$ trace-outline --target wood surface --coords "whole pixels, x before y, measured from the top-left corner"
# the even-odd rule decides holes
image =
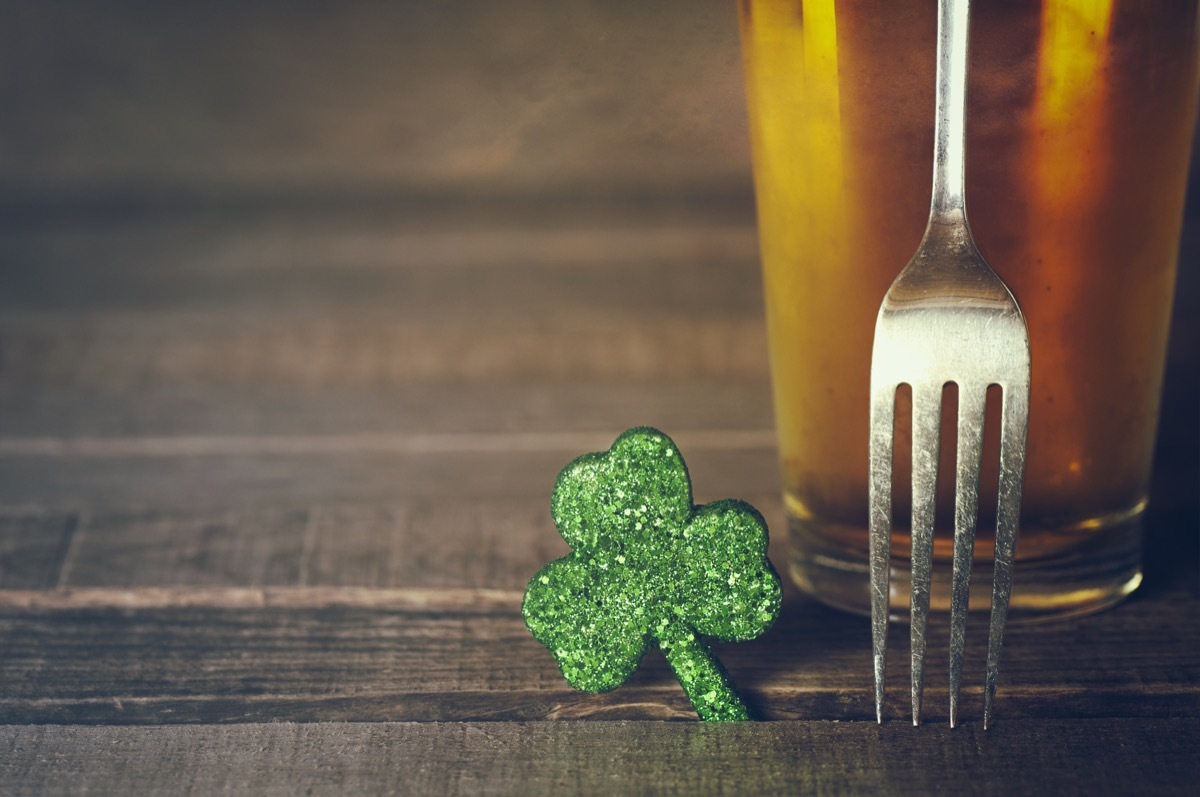
[[[113,4],[111,12],[8,3],[0,57],[0,82],[16,99],[0,133],[0,794],[518,794],[767,793],[1191,794],[1200,771],[1200,508],[1200,346],[1200,211],[1188,211],[1147,539],[1146,584],[1125,604],[1095,616],[1007,630],[994,729],[982,731],[983,619],[970,626],[961,728],[947,728],[946,662],[931,652],[923,726],[905,718],[907,632],[893,628],[887,723],[872,721],[868,621],[825,608],[788,587],[782,620],[761,639],[718,649],[759,722],[719,727],[701,724],[656,650],[624,688],[598,696],[573,691],[519,618],[522,589],[538,567],[568,551],[549,518],[548,493],[561,466],[639,423],[670,432],[689,461],[698,502],[738,496],[761,508],[773,532],[772,558],[783,567],[783,526],[732,3],[511,3],[509,15],[465,0],[405,13],[406,5],[295,3],[286,25],[260,6]],[[455,111],[467,89],[489,95],[464,116]],[[379,97],[394,94],[401,110],[382,122]],[[930,651],[945,650],[944,628],[931,628]]]
[[[879,727],[871,723],[805,722],[726,724],[636,722],[324,723],[133,728],[60,726],[0,727],[0,746],[12,793],[224,793],[341,795],[346,794],[584,794],[607,795],[674,794],[895,794],[922,797],[933,794],[1194,794],[1196,719],[1171,722],[1138,719],[1038,720],[1004,724],[985,732],[975,725],[952,730],[945,725]]]
[[[976,619],[970,629],[962,728],[947,728],[945,664],[931,659],[923,727],[907,724],[905,656],[892,656],[887,724],[871,722],[867,621],[821,607],[790,590],[781,622],[761,639],[719,650],[760,724],[725,730],[701,726],[658,652],[652,652],[629,684],[610,694],[586,695],[570,688],[518,617],[522,589],[538,566],[567,552],[548,517],[548,492],[558,468],[581,451],[602,449],[625,426],[650,422],[672,432],[690,460],[698,501],[736,495],[760,506],[776,533],[773,557],[781,562],[782,519],[764,355],[705,362],[701,351],[737,331],[762,343],[752,226],[695,224],[696,247],[685,224],[662,233],[616,214],[614,225],[572,235],[550,230],[543,241],[564,263],[533,265],[468,242],[458,269],[430,268],[418,257],[382,256],[348,266],[333,254],[298,277],[285,263],[325,235],[331,253],[348,240],[367,253],[392,251],[387,223],[346,219],[296,245],[284,243],[298,221],[232,224],[226,246],[250,252],[241,263],[204,266],[138,288],[154,266],[144,247],[181,226],[154,219],[91,232],[75,243],[55,225],[7,241],[40,267],[12,282],[2,319],[8,355],[0,380],[0,749],[6,750],[2,793],[78,792],[433,793],[855,792],[934,793],[950,782],[974,793],[1188,793],[1200,731],[1200,657],[1191,448],[1164,437],[1148,536],[1148,584],[1127,604],[1091,618],[1008,629],[994,729],[980,729],[984,630]],[[451,344],[479,324],[507,356],[502,364],[464,365]],[[1165,425],[1186,429],[1189,382],[1172,362]],[[631,311],[621,290],[603,287],[622,246],[646,253],[617,272],[640,286]],[[106,252],[107,287],[71,295],[65,286],[89,279],[87,251]],[[328,352],[306,360],[303,318],[321,318]],[[541,334],[583,341],[588,365],[539,342]],[[387,341],[408,338],[438,356],[403,353],[385,367]],[[341,362],[333,352],[352,339],[365,342],[359,366]],[[682,297],[672,293],[693,262],[703,280]],[[507,238],[521,253],[536,250],[537,229]],[[408,275],[429,294],[429,305],[410,297]],[[390,297],[406,307],[399,323],[386,312]],[[903,627],[894,629],[893,651],[908,648]]]

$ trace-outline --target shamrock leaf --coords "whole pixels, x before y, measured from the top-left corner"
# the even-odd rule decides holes
[[[532,635],[550,649],[567,681],[579,689],[597,692],[615,689],[630,677],[651,645],[659,646],[699,714],[705,720],[747,720],[748,712],[732,688],[731,680],[701,636],[723,641],[749,640],[766,631],[778,616],[781,599],[780,580],[767,558],[767,528],[761,516],[752,506],[732,499],[693,507],[690,480],[685,464],[671,439],[655,429],[641,427],[624,432],[607,452],[583,455],[558,474],[551,502],[552,520],[574,552],[545,566],[529,581],[522,612]]]

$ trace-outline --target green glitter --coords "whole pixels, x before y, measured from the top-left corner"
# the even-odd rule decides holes
[[[551,501],[552,520],[574,552],[543,567],[528,584],[522,609],[529,631],[552,652],[568,682],[582,690],[601,693],[618,687],[632,675],[652,643],[661,649],[700,717],[705,720],[744,720],[750,717],[723,667],[701,637],[724,641],[743,641],[759,636],[775,622],[781,605],[780,579],[767,558],[768,528],[757,510],[742,501],[724,500],[694,507],[688,471],[672,440],[656,429],[641,427],[625,431],[607,452],[586,454],[571,462],[558,476]]]

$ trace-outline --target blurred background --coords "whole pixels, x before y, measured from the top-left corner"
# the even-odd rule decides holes
[[[693,373],[703,359],[710,372],[766,378],[735,8],[731,2],[372,2],[12,2],[3,2],[0,84],[6,110],[0,125],[0,353],[4,380],[120,390],[135,385],[162,392],[223,384],[241,389],[381,387],[430,380],[549,379]],[[716,315],[714,331],[688,335],[666,323],[698,303]],[[630,321],[606,337],[594,333],[613,312]],[[563,317],[557,306],[583,293],[591,302]],[[462,286],[483,284],[491,301],[463,298]],[[650,268],[667,270],[672,279],[642,279]]]
[[[0,435],[23,439],[89,436],[579,430],[605,432],[643,421],[668,427],[769,430],[771,421],[735,4],[732,0],[623,0],[263,1],[3,0],[0,16]],[[1199,435],[1197,234],[1193,222],[1184,249],[1161,446],[1164,457],[1188,464],[1171,477],[1195,484]],[[15,503],[41,501],[45,474],[11,475],[1,497]],[[83,501],[131,501],[113,484],[74,487],[63,478],[54,487]],[[778,477],[758,467],[745,474],[755,493],[772,494]],[[702,416],[690,414],[688,398],[702,388],[710,398]],[[356,494],[349,478],[336,497]]]
[[[581,697],[522,625],[517,606],[532,573],[568,550],[549,519],[548,495],[562,465],[638,423],[667,429],[687,454],[697,503],[736,495],[763,510],[777,543],[783,537],[735,0],[0,0],[0,741],[8,786],[23,793],[217,791],[278,791],[468,793],[518,782],[520,793],[594,791],[601,782],[642,794],[661,778],[666,790],[810,790],[887,791],[887,784],[968,783],[1003,794],[1103,780],[1111,792],[1185,783],[1197,703],[1193,590],[1200,584],[1200,205],[1188,211],[1148,538],[1147,582],[1126,608],[1068,626],[1011,628],[1002,669],[1005,720],[986,734],[944,723],[903,731],[897,691],[890,730],[871,723],[866,621],[815,606],[785,614],[770,636],[720,651],[756,714],[787,721],[714,735],[689,721],[695,715],[661,657],[651,657],[625,689]],[[984,650],[976,646],[974,685],[969,724],[981,715]],[[644,726],[535,719],[655,719]],[[893,655],[894,690],[906,662]]]
[[[712,192],[745,192],[748,163],[741,97],[735,6],[732,2],[568,2],[449,0],[439,3],[293,0],[286,2],[5,2],[3,89],[7,100],[2,164],[7,188],[97,198],[155,190],[169,196],[248,192],[266,196],[298,191],[304,196],[556,194],[622,190],[639,184]]]

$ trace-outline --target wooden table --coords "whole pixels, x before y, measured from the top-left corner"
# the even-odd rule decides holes
[[[538,186],[523,192],[404,191],[354,183],[340,190],[230,189],[61,191],[34,187],[33,168],[0,201],[0,793],[419,793],[778,793],[1193,794],[1200,769],[1200,598],[1197,545],[1197,328],[1200,213],[1190,212],[1147,548],[1147,584],[1125,605],[1093,617],[1008,630],[994,729],[981,730],[982,633],[971,635],[962,727],[948,728],[944,671],[932,663],[922,728],[904,718],[905,656],[892,656],[892,706],[882,728],[872,720],[868,622],[824,608],[789,589],[781,622],[761,639],[719,649],[760,723],[700,724],[657,651],[624,688],[599,696],[572,691],[518,612],[525,583],[542,564],[568,551],[549,520],[548,497],[556,472],[577,453],[605,448],[623,428],[651,423],[673,434],[691,465],[698,502],[735,495],[759,506],[775,533],[775,561],[782,530],[753,217],[747,182],[686,183]],[[908,648],[900,627],[892,650]]]

